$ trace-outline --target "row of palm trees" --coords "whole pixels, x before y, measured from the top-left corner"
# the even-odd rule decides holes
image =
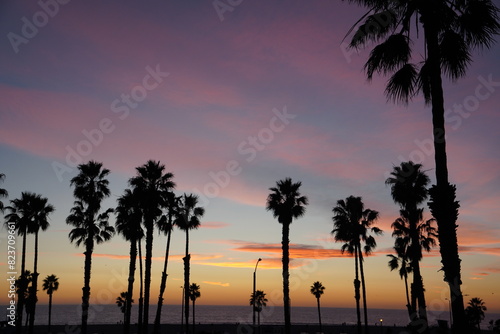
[[[86,331],[89,303],[92,253],[95,245],[109,240],[116,231],[108,222],[110,214],[114,211],[116,215],[116,229],[130,244],[130,260],[128,286],[124,307],[124,334],[129,332],[137,252],[139,252],[140,280],[139,303],[139,329],[147,334],[148,326],[149,293],[151,277],[151,251],[153,239],[152,229],[156,228],[167,236],[166,248],[154,331],[159,332],[161,309],[166,283],[170,241],[174,225],[186,232],[186,250],[184,260],[184,286],[189,286],[189,230],[199,227],[204,210],[197,206],[197,197],[193,195],[174,196],[173,191],[175,184],[172,180],[174,174],[165,172],[165,166],[151,160],[136,169],[137,174],[128,181],[130,186],[118,200],[116,209],[101,209],[101,201],[109,195],[107,176],[109,171],[93,160],[79,166],[79,174],[71,180],[76,200],[66,223],[74,226],[69,235],[70,240],[85,247],[84,283],[82,301],[82,332]],[[418,164],[408,162],[396,167],[386,182],[391,188],[392,197],[401,207],[400,216],[393,224],[396,256],[391,255],[390,268],[395,269],[401,263],[400,273],[407,283],[407,273],[413,273],[411,297],[407,294],[409,316],[412,321],[426,320],[423,284],[418,264],[422,257],[422,248],[428,250],[434,245],[435,229],[431,226],[432,220],[422,222],[423,208],[417,207],[427,196],[426,187],[429,180]],[[365,331],[368,325],[365,277],[363,264],[365,255],[369,255],[377,245],[373,235],[380,235],[382,231],[373,225],[380,215],[377,211],[365,208],[361,197],[350,196],[343,200],[338,200],[333,210],[334,229],[332,233],[336,242],[342,242],[341,251],[353,255],[355,262],[355,276],[354,283],[358,330],[361,332],[360,300],[362,295],[364,315]],[[289,178],[277,182],[267,199],[266,207],[282,225],[283,296],[284,300],[285,331],[290,331],[289,267],[289,230],[292,220],[304,215],[308,199],[300,194],[300,182],[295,183]],[[21,221],[30,216],[27,212],[17,213],[16,203],[24,203],[24,200],[12,200],[11,214],[6,216],[8,222],[12,220]],[[146,254],[144,279],[142,264],[141,241],[146,236]],[[189,290],[184,295],[184,318],[189,319]],[[49,213],[54,210],[44,199],[44,208],[43,212]],[[18,224],[18,233],[25,236],[23,224]],[[45,223],[47,215],[39,214],[35,217],[45,217]],[[190,329],[186,321],[186,333]],[[22,199],[28,196],[23,192]]]
[[[394,202],[400,206],[400,215],[392,225],[395,242],[394,248],[396,255],[390,255],[389,267],[393,270],[399,268],[399,273],[405,281],[408,314],[412,328],[425,333],[429,333],[423,282],[419,264],[422,259],[422,250],[429,251],[436,244],[437,232],[433,225],[434,219],[423,220],[423,209],[420,205],[427,199],[429,179],[422,169],[422,165],[409,161],[395,167],[386,182],[391,188],[391,194]],[[362,332],[360,301],[363,300],[364,332],[368,333],[368,322],[366,292],[364,269],[364,255],[368,256],[375,248],[377,244],[374,236],[382,234],[382,230],[374,225],[379,216],[378,212],[365,207],[361,197],[350,196],[345,199],[338,200],[333,210],[333,218],[334,228],[332,232],[335,241],[342,243],[341,249],[342,253],[346,252],[354,257],[355,267],[355,275],[354,284],[358,333]],[[285,334],[290,332],[289,275],[289,230],[292,220],[304,215],[308,199],[300,193],[301,182],[294,183],[289,177],[277,182],[276,186],[271,188],[266,207],[282,225],[283,298],[285,322]],[[319,309],[320,282],[315,282],[310,291],[317,296]],[[414,275],[410,293],[408,287],[408,273]]]
[[[157,229],[167,236],[166,250],[154,327],[154,333],[159,333],[159,327],[164,294],[166,287],[171,234],[175,225],[185,232],[186,244],[184,262],[184,286],[189,286],[190,272],[189,231],[200,227],[200,219],[204,213],[204,209],[198,206],[198,197],[189,193],[175,197],[174,190],[173,174],[165,171],[165,166],[158,161],[149,160],[147,163],[136,168],[136,175],[128,180],[130,188],[125,190],[123,195],[118,199],[116,209],[101,210],[101,202],[110,195],[107,177],[109,170],[104,168],[101,163],[93,161],[78,166],[79,174],[70,181],[74,189],[75,204],[66,222],[74,227],[69,236],[71,241],[85,246],[84,284],[82,301],[82,333],[86,333],[89,304],[90,288],[91,262],[94,245],[109,240],[115,232],[115,228],[109,225],[109,214],[115,210],[116,216],[116,229],[130,244],[130,260],[128,285],[125,302],[124,333],[129,333],[130,327],[131,308],[136,267],[137,253],[139,252],[140,289],[139,294],[139,332],[148,334],[151,278],[152,253],[154,230]],[[189,290],[185,290],[184,296],[185,306],[184,313],[185,319],[189,319]],[[141,240],[145,239],[144,271],[143,268]],[[186,333],[190,329],[186,321]]]

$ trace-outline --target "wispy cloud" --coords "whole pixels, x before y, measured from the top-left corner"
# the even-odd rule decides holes
[[[200,226],[200,228],[217,229],[224,228],[230,226],[230,224],[229,223],[219,222],[203,222]]]
[[[201,283],[210,284],[208,285],[213,285],[225,287],[229,287],[230,285],[230,283],[214,282],[208,281],[204,281]]]

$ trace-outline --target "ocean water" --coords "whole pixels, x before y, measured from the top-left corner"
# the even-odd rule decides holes
[[[252,323],[252,310],[250,306],[228,306],[196,305],[196,322],[206,324],[229,323]],[[379,324],[381,318],[384,325],[390,326],[394,325],[405,326],[408,322],[407,310],[387,309],[368,309],[368,321],[370,325]],[[90,305],[88,322],[92,324],[116,324],[123,320],[123,315],[117,305],[94,305]],[[52,305],[52,325],[78,325],[81,321],[81,305]],[[356,324],[356,310],[352,308],[341,308],[321,307],[322,324]],[[291,307],[292,324],[318,324],[318,319],[317,307]],[[283,308],[279,306],[268,306],[263,309],[260,316],[261,324],[283,324]],[[181,305],[164,305],[162,309],[162,323],[181,323]],[[48,305],[37,305],[35,325],[44,325],[48,323]],[[430,325],[436,325],[438,319],[449,320],[449,313],[429,310],[428,314]],[[481,326],[485,330],[490,319],[500,319],[500,314],[486,312],[486,317]],[[133,305],[132,312],[132,323],[137,323],[138,305]],[[153,323],[156,312],[156,305],[150,307],[150,323]],[[7,313],[6,306],[1,305],[0,316],[3,320]],[[190,314],[190,323],[192,320],[192,308]]]

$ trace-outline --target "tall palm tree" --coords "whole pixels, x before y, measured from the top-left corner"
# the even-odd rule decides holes
[[[116,215],[116,231],[123,236],[126,240],[130,242],[130,251],[129,274],[124,317],[124,334],[128,334],[130,330],[130,322],[132,302],[133,292],[133,288],[135,277],[137,250],[137,246],[139,241],[144,235],[141,224],[142,222],[142,212],[139,206],[139,199],[136,193],[132,192],[130,189],[126,189],[123,195],[118,200],[118,204],[115,211]]]
[[[374,236],[367,234],[370,231],[379,236],[382,232],[378,227],[372,226],[379,216],[378,212],[374,210],[364,208],[364,204],[361,197],[350,196],[344,200],[338,200],[337,205],[333,208],[334,216],[332,217],[334,224],[334,228],[332,232],[335,242],[345,242],[341,247],[342,254],[346,251],[355,256],[355,278],[354,282],[355,290],[355,296],[358,320],[358,332],[361,332],[360,308],[359,304],[360,294],[359,290],[360,284],[362,289],[365,329],[365,333],[368,333],[368,323],[365,278],[364,280],[363,252],[368,256],[376,246],[376,242]],[[360,283],[358,273],[358,267],[361,278],[361,285]]]
[[[34,322],[35,318],[38,284],[38,276],[39,274],[37,270],[38,260],[38,234],[40,230],[45,231],[49,227],[48,216],[55,211],[55,207],[48,203],[48,199],[43,197],[40,195],[35,195],[31,202],[33,213],[33,217],[28,226],[28,233],[31,233],[35,235],[34,252],[34,269],[32,275],[32,290],[31,294],[33,302],[31,312],[29,324],[29,333],[32,334],[34,329]]]
[[[322,332],[322,323],[321,319],[320,302],[320,298],[324,293],[325,288],[322,284],[321,282],[317,281],[313,283],[313,284],[310,288],[310,292],[315,296],[317,300],[318,316],[319,318],[320,332]]]
[[[50,334],[51,330],[51,321],[52,305],[53,293],[58,290],[59,286],[58,276],[51,274],[53,275],[49,275],[43,280],[43,284],[42,287],[44,291],[46,291],[49,296],[49,307],[48,326],[48,331]]]
[[[467,319],[472,325],[477,327],[478,331],[480,331],[480,324],[482,320],[484,320],[485,315],[484,312],[487,311],[487,307],[486,307],[484,302],[481,298],[475,297],[470,300],[466,309],[465,310],[465,314],[466,312]]]
[[[391,186],[391,195],[395,203],[399,204],[401,209],[400,216],[393,224],[394,231],[393,236],[399,237],[399,244],[406,243],[406,249],[412,270],[413,275],[411,313],[410,318],[415,325],[422,326],[428,333],[428,329],[426,306],[423,283],[419,263],[422,258],[422,247],[429,249],[435,244],[434,238],[436,235],[431,225],[432,221],[424,223],[422,219],[423,209],[418,207],[428,198],[427,186],[430,181],[429,177],[422,171],[422,165],[410,162],[402,162],[399,166],[395,166],[390,177],[384,182]]]
[[[385,74],[393,73],[387,84],[385,92],[389,100],[407,102],[421,91],[427,104],[431,104],[436,172],[436,184],[430,190],[431,201],[429,205],[438,225],[440,249],[445,280],[449,285],[451,295],[454,324],[458,330],[464,330],[466,325],[461,287],[460,260],[458,252],[456,225],[459,205],[456,199],[455,186],[449,183],[447,162],[444,109],[443,74],[454,81],[466,75],[466,70],[472,59],[472,51],[479,49],[490,48],[500,30],[498,19],[498,9],[492,0],[453,0],[447,1],[417,0],[402,1],[382,0],[349,0],[369,8],[369,12],[359,21],[365,20],[355,34],[350,45],[355,48],[367,45],[372,42],[381,43],[373,49],[364,67],[370,80],[375,72]],[[423,37],[424,53],[420,64],[411,64],[413,37]]]
[[[193,334],[195,334],[195,305],[196,299],[200,297],[201,295],[200,290],[200,286],[195,283],[192,283],[189,287],[189,297],[192,302],[193,308],[192,322],[193,326]]]
[[[82,324],[81,333],[86,334],[90,293],[90,287],[92,256],[95,244],[100,244],[111,239],[115,232],[114,227],[110,226],[108,222],[109,214],[113,212],[113,208],[101,212],[101,204],[104,199],[110,195],[107,177],[109,170],[103,167],[101,162],[90,161],[89,162],[78,166],[79,174],[71,179],[71,184],[74,188],[73,194],[76,200],[70,214],[66,219],[66,223],[74,227],[69,234],[70,241],[78,246],[83,244],[85,248],[84,273],[84,285],[82,289]]]
[[[173,229],[173,219],[177,211],[177,207],[180,197],[176,197],[173,193],[169,193],[167,200],[168,206],[168,211],[167,215],[162,217],[159,222],[158,225],[159,230],[164,233],[167,237],[165,254],[164,259],[164,263],[160,287],[157,309],[154,326],[154,333],[159,334],[160,330],[161,314],[163,302],[163,295],[166,289],[168,260],[169,256],[171,236]]]
[[[6,198],[8,195],[8,193],[6,189],[0,188],[0,198]],[[3,213],[4,209],[4,205],[2,201],[0,200],[0,209],[0,213]],[[0,182],[3,182],[5,178],[5,174],[1,173],[0,174]]]
[[[290,334],[291,328],[290,302],[289,291],[289,229],[293,219],[297,219],[305,214],[305,207],[308,203],[308,198],[301,195],[299,190],[301,182],[293,183],[292,178],[286,178],[277,182],[275,187],[268,188],[272,192],[267,196],[266,210],[272,212],[274,218],[278,218],[278,222],[282,225],[282,266],[283,288],[284,309],[285,329],[285,334]]]
[[[255,311],[257,312],[258,318],[258,327],[260,327],[260,312],[262,311],[263,307],[267,306],[268,299],[266,297],[266,293],[263,292],[265,291],[259,290],[255,290],[255,296],[252,292],[250,300],[250,305],[255,305]]]
[[[189,242],[189,230],[196,229],[200,226],[200,220],[205,211],[204,208],[197,206],[198,202],[198,196],[191,194],[190,195],[184,194],[179,201],[177,209],[176,216],[173,223],[179,228],[185,232],[186,239],[185,256],[183,259],[184,263],[184,287],[189,287],[184,289],[184,314],[186,321],[185,328],[185,332],[189,334],[189,325],[188,321],[189,317],[189,295],[190,265]]]
[[[115,302],[120,309],[121,311],[124,315],[124,324],[127,316],[126,313],[129,308],[128,304],[131,303],[133,303],[133,299],[129,298],[127,290],[120,293],[120,295],[116,298]]]
[[[28,287],[28,277],[25,276],[26,242],[28,231],[28,226],[30,225],[33,218],[33,202],[36,194],[29,192],[22,192],[20,198],[13,199],[10,206],[6,207],[8,213],[5,217],[5,221],[6,225],[15,224],[15,228],[19,236],[22,236],[21,269],[21,273],[17,287],[18,287],[18,297],[16,323],[16,333],[20,334],[22,329],[22,321],[26,295]]]
[[[140,205],[143,211],[143,220],[146,230],[146,249],[144,287],[144,308],[142,325],[144,334],[148,334],[150,292],[153,237],[154,226],[160,218],[162,214],[162,209],[165,205],[166,197],[174,188],[175,184],[172,180],[173,174],[165,171],[165,166],[158,161],[149,160],[143,165],[136,167],[136,176],[131,178],[129,181],[130,186],[137,192],[140,199]]]

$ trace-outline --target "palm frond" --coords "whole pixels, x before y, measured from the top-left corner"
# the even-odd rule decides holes
[[[393,74],[389,80],[385,90],[385,94],[388,100],[392,101],[396,103],[400,102],[406,105],[413,97],[416,93],[418,89],[418,73],[415,65],[409,63],[404,65],[397,71]]]
[[[407,64],[410,59],[411,53],[410,41],[408,37],[402,34],[394,34],[390,36],[382,43],[373,48],[367,61],[364,67],[365,71],[366,71],[368,80],[371,80],[375,72],[386,74],[393,71],[398,68]]]
[[[441,37],[440,45],[441,59],[441,63],[443,71],[450,79],[454,81],[461,77],[465,76],[468,65],[471,61],[471,57],[468,46],[462,37],[454,31],[448,30]]]

